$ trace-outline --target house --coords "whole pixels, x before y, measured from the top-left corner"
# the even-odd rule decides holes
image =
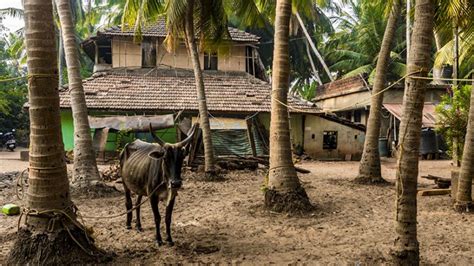
[[[95,62],[94,74],[83,82],[95,145],[101,157],[114,153],[120,146],[134,138],[150,139],[146,125],[152,123],[153,130],[157,130],[157,135],[169,142],[179,141],[190,124],[198,119],[198,104],[191,62],[184,44],[180,44],[173,52],[168,52],[162,45],[167,33],[164,21],[160,20],[143,30],[143,39],[141,43],[133,43],[133,32],[114,27],[99,32],[82,43],[83,50]],[[264,156],[268,154],[268,131],[270,123],[271,87],[266,78],[264,69],[258,54],[259,37],[255,35],[233,28],[229,28],[231,40],[226,53],[200,53],[214,148],[218,156],[236,155],[241,156]],[[361,155],[353,152],[354,148],[363,145],[364,135],[364,127],[324,113],[311,102],[289,96],[288,101],[292,142],[295,150],[310,149],[312,157],[326,159],[355,159]],[[60,92],[60,102],[64,147],[69,150],[73,148],[73,127],[69,92],[66,88]]]
[[[340,118],[357,124],[366,125],[368,119],[371,101],[372,90],[372,86],[368,84],[365,76],[359,75],[338,80],[318,87],[313,102],[324,111],[336,114]],[[380,153],[385,156],[389,155],[390,150],[397,142],[399,138],[398,133],[400,121],[402,114],[402,106],[404,91],[404,84],[395,84],[391,88],[384,92],[382,114],[382,124],[380,130]],[[441,147],[441,141],[434,131],[436,121],[435,114],[435,107],[441,100],[442,96],[449,92],[450,86],[445,84],[427,84],[424,103],[423,114],[423,122],[421,154],[436,154]]]

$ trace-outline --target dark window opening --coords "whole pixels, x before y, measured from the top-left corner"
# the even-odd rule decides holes
[[[337,149],[337,131],[324,131],[323,134],[323,149]]]
[[[218,58],[217,53],[213,53],[209,54],[210,53],[204,53],[204,70],[218,70]]]
[[[346,120],[351,121],[352,117],[352,113],[350,112],[345,112],[345,115],[344,116]]]
[[[96,46],[97,44],[96,50],[97,54],[95,59],[97,64],[112,64],[112,52],[111,43],[110,39],[108,39],[104,41],[96,41]]]
[[[246,72],[252,75],[255,75],[256,66],[256,62],[253,50],[253,48],[249,46],[247,46],[246,49]]]
[[[156,56],[157,58],[156,51],[156,46],[154,40],[150,38],[144,38],[142,41],[141,45],[142,51],[142,67],[156,67]]]
[[[355,110],[354,113],[354,122],[356,122],[360,123],[361,121],[361,117],[362,111],[360,110]]]

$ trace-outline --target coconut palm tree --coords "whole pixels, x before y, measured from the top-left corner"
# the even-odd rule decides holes
[[[215,159],[211,135],[208,109],[207,106],[205,88],[199,56],[198,43],[202,50],[209,50],[216,51],[222,43],[229,40],[229,34],[227,28],[227,17],[221,0],[212,0],[208,1],[200,0],[188,0],[164,1],[156,0],[150,1],[132,0],[127,2],[123,18],[123,26],[133,25],[136,35],[140,37],[142,27],[151,21],[152,22],[160,15],[165,14],[168,32],[165,42],[168,50],[173,50],[175,46],[180,40],[184,39],[190,57],[192,62],[198,99],[198,105],[200,120],[200,126],[202,130],[204,147],[205,163],[205,172],[211,176],[215,174]]]
[[[272,94],[271,113],[270,136],[270,164],[267,189],[265,193],[265,203],[266,207],[276,211],[292,212],[297,211],[305,211],[311,208],[308,197],[297,176],[292,159],[288,112],[287,105],[287,98],[289,86],[289,53],[288,46],[292,1],[290,0],[277,0],[276,5],[273,65],[272,70]]]
[[[88,254],[77,246],[71,239],[69,233],[86,248],[90,247],[82,230],[76,227],[81,225],[77,222],[70,196],[66,165],[64,159],[64,148],[61,136],[59,101],[59,96],[57,88],[57,54],[55,42],[55,33],[53,21],[52,0],[24,0],[25,9],[26,43],[28,72],[30,131],[29,175],[26,208],[27,224],[19,230],[17,240],[9,255],[9,264],[67,264],[73,262],[77,263],[88,260],[79,257],[89,258]]]
[[[167,39],[168,47],[171,48],[180,34],[184,33],[184,38],[186,42],[193,67],[197,92],[200,121],[200,126],[202,130],[204,148],[205,164],[205,172],[213,175],[215,171],[215,161],[209,119],[203,75],[199,58],[199,53],[196,39],[196,35],[200,37],[201,45],[205,46],[208,41],[217,42],[229,37],[227,29],[227,19],[221,0],[205,1],[186,0],[188,1],[172,1],[167,10],[167,17],[168,35]]]
[[[92,143],[91,132],[88,119],[88,114],[80,70],[81,66],[79,58],[79,53],[76,44],[75,24],[74,23],[69,0],[56,0],[57,11],[60,19],[61,33],[62,33],[66,60],[70,94],[71,98],[71,104],[74,126],[74,159],[73,180],[79,184],[87,185],[91,181],[96,181],[100,178],[97,166],[95,154]]]
[[[419,244],[417,238],[417,202],[416,198],[417,190],[418,164],[420,140],[422,120],[422,111],[424,104],[424,96],[427,80],[416,79],[410,75],[407,79],[402,109],[403,113],[400,126],[399,158],[397,162],[396,181],[396,218],[395,229],[396,235],[393,256],[397,265],[419,265]],[[434,0],[417,0],[415,7],[415,19],[413,27],[412,40],[408,65],[408,74],[416,74],[416,76],[426,77],[430,69],[433,27],[433,18],[435,14],[435,7]]]
[[[348,5],[333,19],[338,23],[337,32],[331,36],[329,38],[322,50],[330,66],[331,71],[337,73],[338,77],[346,77],[355,76],[361,74],[369,74],[369,83],[373,83],[376,71],[376,66],[382,45],[387,22],[386,15],[390,10],[391,5],[385,5],[378,1],[348,1]],[[398,79],[405,74],[406,68],[404,57],[403,55],[406,47],[404,40],[404,24],[399,21],[396,24],[394,35],[388,61],[389,65],[385,80],[389,81]],[[351,9],[351,13],[346,11]]]
[[[368,119],[366,135],[362,157],[360,163],[358,176],[356,179],[357,182],[366,183],[377,183],[384,182],[381,173],[381,168],[378,142],[381,123],[381,114],[383,98],[383,93],[381,93],[386,83],[387,72],[389,64],[391,49],[394,39],[396,30],[397,22],[401,12],[401,4],[399,0],[395,0],[392,5],[392,9],[389,16],[377,61],[376,70],[370,108],[369,119]]]
[[[467,133],[465,139],[461,168],[458,184],[458,188],[454,206],[455,210],[462,212],[466,212],[473,211],[472,186],[472,181],[474,174],[474,108],[474,90],[471,89],[471,97],[469,115],[468,123],[467,128]]]

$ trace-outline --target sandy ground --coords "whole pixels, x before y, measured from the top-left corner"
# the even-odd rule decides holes
[[[94,235],[98,246],[117,254],[113,263],[177,263],[182,262],[205,263],[218,262],[242,264],[360,264],[385,264],[394,239],[393,227],[395,195],[393,186],[377,187],[357,185],[350,182],[357,172],[358,162],[304,162],[299,166],[310,169],[312,173],[300,176],[304,186],[316,208],[315,212],[305,217],[293,217],[264,211],[262,207],[263,197],[260,187],[263,181],[263,171],[238,171],[228,174],[224,182],[208,182],[196,181],[190,172],[184,172],[185,184],[176,201],[172,230],[176,245],[172,247],[156,247],[154,240],[154,225],[150,206],[146,203],[142,208],[142,218],[143,232],[125,229],[125,217],[97,220],[86,220],[86,225],[94,227]],[[474,215],[460,215],[451,210],[451,197],[445,196],[419,197],[418,225],[422,264],[474,265]],[[98,216],[112,215],[125,211],[124,198],[121,194],[98,199],[78,198],[73,199],[83,214]],[[18,217],[0,216],[0,264],[13,244]],[[449,161],[421,161],[420,175],[429,174],[449,177]],[[383,175],[393,183],[395,173],[395,160],[383,160]],[[15,198],[13,188],[9,187],[0,192],[0,205],[11,202],[22,203]],[[420,187],[430,187],[432,182],[420,178]],[[0,173],[5,167],[4,160],[0,160]]]

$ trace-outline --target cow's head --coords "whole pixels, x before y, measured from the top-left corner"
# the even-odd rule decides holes
[[[163,166],[163,175],[164,181],[169,189],[174,190],[179,189],[182,185],[181,172],[183,161],[186,156],[188,152],[189,145],[193,137],[195,131],[199,124],[194,124],[188,133],[188,137],[182,141],[174,144],[164,142],[164,141],[154,134],[150,124],[150,132],[154,139],[162,148],[149,153],[149,157],[156,159],[162,159]]]

